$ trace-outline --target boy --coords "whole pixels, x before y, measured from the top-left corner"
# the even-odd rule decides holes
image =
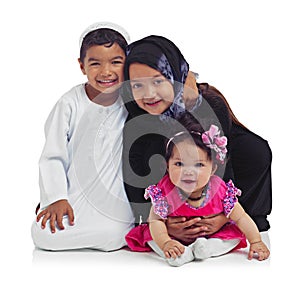
[[[129,36],[125,30],[116,24],[106,22],[93,24],[84,31],[80,39],[80,56],[78,60],[82,73],[87,76],[88,82],[74,87],[60,98],[48,117],[45,127],[46,142],[39,162],[40,174],[41,210],[38,211],[37,219],[32,226],[32,237],[35,245],[40,248],[50,250],[61,250],[81,248],[93,248],[106,251],[118,249],[126,245],[124,237],[133,225],[133,216],[124,190],[121,165],[122,143],[122,130],[127,114],[120,97],[118,88],[123,79],[123,66],[125,59],[125,49],[129,40]]]

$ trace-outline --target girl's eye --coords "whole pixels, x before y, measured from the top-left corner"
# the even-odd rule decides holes
[[[140,83],[133,83],[132,85],[131,83],[131,88],[134,89],[138,89],[142,87],[142,84]]]
[[[162,79],[156,79],[155,81],[154,79],[154,84],[157,85],[159,85],[165,81]]]
[[[175,166],[179,166],[177,167],[183,166],[183,163],[181,162],[175,162]]]

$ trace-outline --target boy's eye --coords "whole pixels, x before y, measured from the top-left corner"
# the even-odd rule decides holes
[[[96,66],[101,65],[97,62],[93,62],[95,63],[91,63],[90,66]]]
[[[184,165],[183,164],[182,162],[175,162],[175,164],[174,165],[179,167]]]
[[[123,64],[123,62],[118,60],[116,61],[112,61],[112,64]]]

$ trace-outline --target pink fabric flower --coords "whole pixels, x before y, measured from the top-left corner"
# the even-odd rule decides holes
[[[215,125],[211,125],[209,130],[203,133],[202,136],[202,140],[204,144],[217,153],[215,158],[222,162],[223,164],[225,159],[227,151],[226,144],[227,146],[227,137],[225,136],[220,136],[220,132],[219,128]]]

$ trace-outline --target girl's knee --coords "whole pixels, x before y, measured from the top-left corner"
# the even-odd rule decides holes
[[[259,144],[259,153],[257,158],[260,163],[260,165],[264,167],[268,167],[271,165],[272,159],[272,152],[270,147],[267,141],[265,140],[261,140]]]
[[[254,134],[253,135],[245,137],[236,142],[235,146],[233,150],[233,155],[237,161],[243,161],[241,162],[247,161],[247,164],[251,163],[252,167],[262,169],[266,169],[271,166],[272,158],[272,152],[270,147],[267,141],[258,136]]]

